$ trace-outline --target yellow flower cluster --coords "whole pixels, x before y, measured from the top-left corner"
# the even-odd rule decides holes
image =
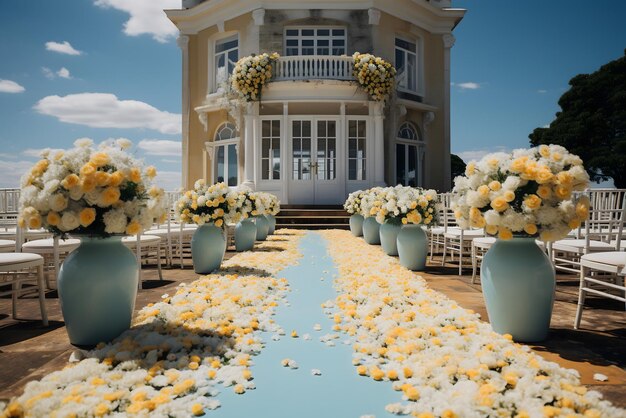
[[[261,332],[274,332],[277,326],[271,318],[275,309],[287,294],[288,285],[285,279],[276,278],[278,272],[287,266],[297,263],[301,255],[297,247],[303,231],[279,231],[266,242],[258,244],[262,251],[238,254],[223,264],[228,273],[221,272],[203,277],[187,285],[181,284],[173,295],[163,295],[159,302],[149,304],[139,312],[132,328],[110,344],[99,344],[85,359],[27,385],[24,394],[10,402],[0,416],[140,416],[198,416],[221,405],[217,398],[217,385],[230,386],[235,393],[242,394],[255,386],[252,373],[253,357],[263,348]],[[260,265],[267,274],[262,276],[256,274]],[[262,250],[265,246],[273,248],[271,253]]]
[[[395,80],[396,70],[392,64],[379,57],[369,54],[362,54],[358,52],[353,54],[354,64],[354,76],[358,82],[367,92],[374,101],[385,101],[390,95],[395,85]]]
[[[132,158],[122,150],[110,144],[102,146],[100,150],[93,149],[90,142],[85,142],[68,151],[59,151],[52,158],[48,153],[23,177],[20,204],[20,216],[18,220],[20,226],[35,229],[43,227],[57,234],[77,232],[95,235],[104,235],[116,233],[124,233],[133,235],[150,226],[154,220],[159,220],[165,216],[163,189],[150,185],[157,174],[155,168],[151,166],[142,170],[140,163]]]
[[[389,383],[406,401],[387,405],[386,411],[399,415],[417,417],[510,416],[522,417],[553,416],[618,417],[623,413],[580,384],[577,374],[545,360],[525,347],[514,343],[510,335],[500,335],[493,332],[489,324],[480,321],[476,314],[460,307],[453,301],[427,287],[423,279],[401,266],[396,258],[385,256],[380,247],[368,245],[346,231],[331,230],[320,232],[327,241],[328,253],[337,265],[339,273],[334,285],[339,294],[336,299],[325,303],[325,311],[335,323],[334,330],[346,334],[353,343],[353,364],[358,375]]]
[[[555,145],[543,145],[535,148],[515,150],[511,154],[497,153],[488,155],[478,162],[471,162],[466,166],[465,176],[457,177],[454,190],[457,194],[457,198],[453,205],[456,217],[461,227],[484,228],[486,232],[502,239],[510,239],[516,233],[531,236],[536,236],[545,241],[554,241],[566,236],[570,230],[576,228],[588,217],[589,201],[585,196],[575,197],[575,192],[580,192],[588,188],[589,178],[580,158],[567,152],[565,148]]]
[[[270,54],[265,53],[258,55],[252,55],[240,59],[236,64],[231,77],[231,87],[248,101],[253,101],[260,99],[263,87],[272,77],[273,64],[279,58],[279,54],[275,53]]]
[[[207,186],[204,180],[197,180],[194,185],[194,189],[186,191],[176,204],[176,212],[181,222],[186,223],[194,223],[200,225],[207,223],[212,223],[218,227],[226,227],[228,214],[235,202],[233,198],[229,196],[230,191],[227,185],[223,182]]]

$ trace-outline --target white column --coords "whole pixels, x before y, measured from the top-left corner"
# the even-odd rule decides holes
[[[385,160],[384,143],[384,113],[383,115],[384,105],[382,102],[370,102],[370,115],[373,114],[374,134],[374,152],[373,154],[375,162],[374,171],[374,186],[385,186],[384,175],[384,164]]]
[[[181,180],[183,189],[187,187],[189,164],[189,158],[188,154],[189,150],[189,111],[190,105],[189,82],[189,55],[188,50],[189,36],[181,35],[177,39],[177,43],[182,52],[182,175]]]
[[[451,134],[450,131],[450,83],[451,79],[450,74],[450,50],[453,46],[455,42],[455,37],[451,34],[443,34],[444,54],[444,104],[443,113],[444,135],[443,141],[444,145],[444,162],[443,167],[444,173],[443,180],[444,178],[443,190],[450,190],[452,185],[451,172],[450,149]]]
[[[254,103],[248,103],[244,110],[244,179],[243,185],[252,189],[253,191],[255,188],[254,178],[255,154],[254,156],[255,128],[256,113],[255,111],[259,107]]]
[[[283,113],[281,123],[281,179],[283,194],[281,200],[287,204],[289,203],[289,181],[291,174],[292,155],[290,155],[291,147],[289,143],[289,105],[286,100],[283,104]]]

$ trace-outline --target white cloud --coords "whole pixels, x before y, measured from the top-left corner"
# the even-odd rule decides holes
[[[161,171],[157,169],[157,175],[155,179],[156,184],[160,187],[167,191],[174,191],[180,189],[181,185],[182,179],[181,171]]]
[[[21,161],[0,160],[0,188],[20,188],[20,179],[23,174],[32,168],[34,164],[32,161],[28,161],[20,160]]]
[[[164,134],[181,134],[181,115],[160,110],[144,102],[133,100],[119,100],[115,95],[106,93],[80,93],[63,96],[47,96],[40,100],[33,108],[40,113],[56,117],[63,122],[98,128],[142,128],[155,130]]]
[[[0,93],[20,93],[26,90],[25,89],[25,88],[19,84],[13,81],[4,79],[0,79]]]
[[[454,153],[459,156],[463,161],[467,163],[471,161],[477,161],[486,155],[491,153],[500,152],[509,152],[508,148],[501,146],[497,146],[492,149],[488,149],[470,150],[459,152]]]
[[[165,158],[160,160],[161,162],[171,164],[181,164],[181,159],[169,159]]]
[[[63,67],[61,69],[57,71],[56,75],[62,78],[69,79],[71,79],[72,78],[70,72],[67,68]]]
[[[543,94],[547,93],[547,90],[543,89],[539,89],[538,91],[537,89],[537,93]]]
[[[96,0],[94,5],[104,8],[113,8],[128,13],[130,16],[124,25],[124,33],[130,36],[138,36],[144,34],[150,34],[157,41],[163,43],[178,35],[178,30],[172,22],[167,17],[163,10],[166,9],[176,9],[180,8],[180,0]]]
[[[182,152],[182,143],[179,141],[169,140],[145,139],[138,142],[138,148],[144,151],[147,155],[166,156],[181,156]]]
[[[472,82],[465,82],[461,83],[454,83],[452,84],[458,87],[462,90],[475,90],[480,88],[481,87],[480,83]]]
[[[72,55],[81,55],[82,53],[81,51],[77,50],[67,41],[61,43],[50,41],[45,43],[46,50],[56,52],[63,54]]]
[[[45,77],[49,79],[53,79],[57,77],[68,79],[72,79],[70,72],[67,68],[63,67],[57,71],[55,72],[49,68],[47,67],[42,67],[42,71]]]
[[[22,151],[22,155],[29,157],[40,158],[42,153],[46,151],[53,155],[59,151],[63,151],[62,149],[54,148],[29,148]]]

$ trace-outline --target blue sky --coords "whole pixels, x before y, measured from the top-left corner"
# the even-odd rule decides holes
[[[176,44],[176,31],[158,9],[179,7],[180,0],[31,0],[0,3],[0,187],[16,187],[19,176],[36,158],[37,151],[43,148],[68,148],[78,137],[89,137],[97,141],[125,136],[134,142],[136,155],[159,167],[161,185],[172,189],[179,184],[181,162],[176,141],[180,141],[180,52]],[[569,1],[455,0],[454,6],[468,9],[466,16],[455,31],[456,41],[452,54],[452,150],[468,160],[490,152],[528,146],[528,134],[536,127],[549,124],[558,108],[557,100],[568,87],[568,80],[578,73],[594,71],[601,65],[622,55],[626,44],[626,2],[618,0]]]

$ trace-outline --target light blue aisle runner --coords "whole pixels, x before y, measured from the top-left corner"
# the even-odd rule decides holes
[[[336,298],[336,293],[332,286],[333,277],[338,272],[326,250],[326,242],[319,234],[309,233],[300,240],[300,250],[303,256],[298,265],[287,268],[276,277],[286,277],[289,282],[291,291],[288,296],[289,306],[279,306],[275,320],[287,333],[278,341],[272,340],[272,334],[266,332],[263,336],[266,345],[261,354],[252,358],[255,364],[252,368],[256,389],[237,396],[231,388],[220,387],[221,394],[217,398],[223,403],[219,409],[207,412],[207,417],[226,418],[359,418],[364,415],[372,415],[378,418],[395,416],[384,411],[385,405],[401,401],[401,394],[392,390],[390,382],[377,382],[367,377],[359,377],[352,363],[353,344],[346,345],[342,342],[350,337],[340,332],[341,338],[333,341],[337,344],[333,348],[320,341],[320,337],[332,333],[333,321],[323,314],[322,303]],[[300,368],[292,369],[280,365],[284,358],[295,360]],[[311,369],[319,369],[322,374],[317,376],[311,374]],[[294,339],[289,334],[295,329],[300,337]],[[314,330],[315,323],[323,326],[321,331]],[[311,340],[304,340],[303,334],[311,334]]]

